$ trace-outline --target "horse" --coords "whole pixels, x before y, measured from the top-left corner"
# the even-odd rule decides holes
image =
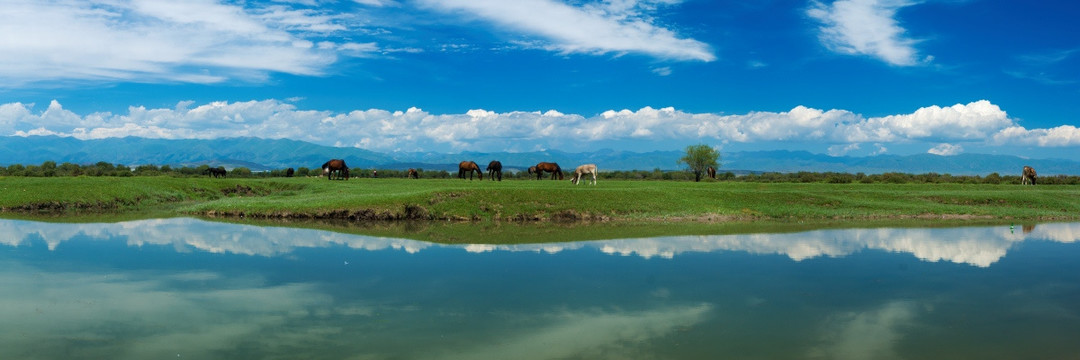
[[[1022,170],[1022,185],[1029,183],[1034,186],[1036,183],[1037,176],[1036,172],[1032,167],[1028,166],[1024,166]]]
[[[535,166],[535,172],[537,175],[537,179],[540,180],[544,172],[548,172],[552,173],[551,179],[554,180],[557,176],[559,180],[564,180],[564,176],[561,169],[557,163],[541,162]]]
[[[286,170],[286,177],[293,177],[295,172],[295,170],[291,167]]]
[[[707,169],[707,174],[710,178],[715,179],[716,179],[716,169],[711,166],[710,165]]]
[[[483,180],[483,173],[475,162],[471,161],[463,161],[459,163],[459,169],[458,178],[465,179],[465,173],[468,172],[470,181],[473,177],[473,170],[476,173],[481,181]]]
[[[217,178],[218,177],[222,177],[222,178],[226,177],[227,173],[227,171],[222,167],[218,167],[216,168],[209,168],[205,170],[204,169],[204,174],[206,174],[211,177]]]
[[[372,176],[373,178],[377,178],[378,177],[378,173],[377,169],[373,169],[372,172]]]
[[[592,174],[592,185],[596,185],[597,168],[595,164],[587,164],[578,166],[574,172],[574,175],[571,181],[572,184],[579,184],[582,176],[588,174]]]
[[[418,179],[419,177],[419,173],[416,169],[410,168],[407,173],[407,178],[414,179]]]
[[[332,180],[334,178],[334,174],[337,173],[338,179],[348,180],[349,176],[349,171],[347,166],[344,160],[340,159],[331,159],[322,165],[323,175],[326,175],[328,179]]]
[[[487,171],[490,179],[495,180],[497,176],[498,181],[501,181],[502,173],[502,166],[501,161],[493,160],[487,166],[485,170]]]

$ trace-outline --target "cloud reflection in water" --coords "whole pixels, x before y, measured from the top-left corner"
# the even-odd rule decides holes
[[[46,224],[28,221],[0,220],[0,244],[18,246],[40,238],[52,251],[64,242],[79,237],[104,240],[122,238],[131,246],[170,245],[180,249],[195,249],[200,251],[261,256],[277,256],[289,253],[298,248],[345,246],[353,249],[374,250],[395,249],[413,253],[432,247],[459,247],[474,253],[497,251],[525,251],[549,253],[588,248],[611,254],[667,258],[690,252],[739,251],[755,254],[775,254],[784,255],[796,261],[819,257],[839,257],[870,249],[911,254],[924,261],[945,261],[987,267],[1001,259],[1016,244],[1026,240],[1043,240],[1070,243],[1080,240],[1080,223],[1055,223],[1027,226],[1021,231],[1007,227],[899,228],[821,230],[796,233],[683,236],[558,243],[512,245],[474,244],[466,245],[444,245],[406,239],[362,236],[307,229],[267,227],[210,222],[188,218],[172,218],[96,224]]]

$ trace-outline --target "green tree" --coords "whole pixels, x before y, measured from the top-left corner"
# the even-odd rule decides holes
[[[685,164],[690,172],[694,173],[695,182],[699,182],[702,176],[709,167],[718,168],[719,164],[720,155],[718,151],[707,145],[702,144],[686,146],[686,155],[678,160],[676,164]]]
[[[249,168],[245,167],[236,167],[229,173],[233,176],[238,177],[250,177],[252,176],[252,172]]]

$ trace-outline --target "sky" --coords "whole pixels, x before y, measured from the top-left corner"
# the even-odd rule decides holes
[[[255,1],[204,0],[0,0],[0,136],[67,136],[83,139],[133,136],[170,139],[248,137],[297,140],[384,152],[629,151],[677,150],[703,143],[725,152],[764,150],[801,150],[838,156],[983,153],[1080,160],[1080,108],[1080,1],[924,0],[802,0],[798,1],[628,0],[291,0]]]

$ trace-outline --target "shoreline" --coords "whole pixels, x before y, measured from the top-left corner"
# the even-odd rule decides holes
[[[346,182],[299,178],[227,179],[160,177],[97,178],[93,177],[53,178],[22,178],[0,177],[0,217],[63,219],[116,217],[120,218],[193,216],[226,219],[275,219],[397,222],[418,221],[517,223],[734,223],[784,221],[891,221],[1057,221],[1080,220],[1080,186],[1060,185],[1039,187],[1011,185],[960,184],[864,184],[643,181],[608,181],[596,186],[575,186],[553,181],[516,180],[500,182],[473,182],[461,180],[364,179]]]

